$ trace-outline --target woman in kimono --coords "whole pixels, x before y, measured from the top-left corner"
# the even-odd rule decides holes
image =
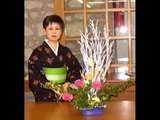
[[[81,73],[80,75],[81,67],[81,66],[76,58],[72,53],[69,48],[62,45],[59,42],[63,33],[65,25],[64,24],[64,20],[63,22],[62,18],[57,15],[49,15],[48,17],[47,15],[43,21],[43,26],[46,37],[46,38],[41,45],[34,49],[28,61],[29,84],[29,88],[33,93],[35,97],[35,101],[38,102],[45,102],[60,101],[64,101],[61,99],[59,100],[61,97],[58,91],[51,89],[41,87],[41,84],[47,84],[49,81],[46,77],[44,73],[42,68],[45,67],[50,67],[57,68],[66,66],[67,68],[67,72],[66,79],[65,83],[62,83],[63,87],[66,88],[68,87],[70,83],[72,83],[76,80],[81,78]],[[58,95],[58,100],[57,98]]]

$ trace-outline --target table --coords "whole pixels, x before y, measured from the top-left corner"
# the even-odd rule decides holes
[[[103,112],[101,115],[93,116],[83,116],[79,113],[81,112],[75,108],[71,103],[67,102],[25,102],[24,109],[24,115],[25,119],[23,120],[135,120],[135,101],[110,101],[106,103],[107,107]]]

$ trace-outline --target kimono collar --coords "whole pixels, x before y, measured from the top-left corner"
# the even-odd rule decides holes
[[[47,38],[46,40],[45,38],[45,41],[52,50],[56,55],[57,57],[58,54],[59,42],[57,42],[57,46],[55,52],[49,43]]]

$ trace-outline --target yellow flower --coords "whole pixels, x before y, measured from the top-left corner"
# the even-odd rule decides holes
[[[100,103],[101,102],[99,98],[97,97],[93,97],[92,99],[91,97],[90,105],[95,105],[96,103]]]
[[[90,72],[86,72],[85,75],[85,79],[88,80],[92,80],[92,73]]]
[[[87,61],[87,65],[89,66],[93,66],[93,60],[90,58],[88,58]]]
[[[92,101],[94,101],[98,103],[100,103],[100,99],[98,97],[94,97],[93,96]]]

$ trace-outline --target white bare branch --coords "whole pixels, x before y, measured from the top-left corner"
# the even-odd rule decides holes
[[[84,66],[83,71],[85,71],[84,75],[84,76],[87,81],[88,77],[89,76],[85,75],[85,74],[89,74],[92,81],[98,81],[103,80],[101,81],[106,81],[106,74],[108,70],[114,54],[113,49],[114,42],[112,41],[110,41],[109,33],[104,25],[103,34],[104,37],[102,39],[101,34],[101,33],[98,29],[98,19],[96,22],[93,20],[89,20],[89,25],[90,31],[89,33],[87,28],[86,28],[84,33],[80,32],[81,39],[77,42],[80,44],[80,49],[83,59]]]

